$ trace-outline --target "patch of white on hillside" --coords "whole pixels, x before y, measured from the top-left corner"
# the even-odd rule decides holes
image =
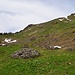
[[[4,42],[9,43],[17,42],[17,40],[12,40],[11,38],[7,39],[9,38],[5,38]]]
[[[72,21],[70,19],[66,18],[68,21]]]
[[[6,46],[6,44],[1,44],[1,46]]]
[[[54,48],[62,49],[61,48],[61,46],[54,46]]]
[[[63,19],[59,19],[59,21],[63,21]]]

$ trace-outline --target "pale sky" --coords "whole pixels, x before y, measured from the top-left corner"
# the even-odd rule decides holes
[[[49,21],[53,19],[61,17],[65,17],[71,14],[71,13],[75,13],[75,0],[0,0],[0,32],[14,32],[19,31],[25,28],[27,25],[32,24],[36,24]]]

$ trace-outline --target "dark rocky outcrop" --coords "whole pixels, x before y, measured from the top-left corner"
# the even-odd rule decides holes
[[[23,59],[28,58],[34,58],[40,56],[40,53],[38,51],[30,49],[31,48],[24,48],[21,50],[17,51],[12,54],[11,53],[11,57],[16,58],[25,58]]]

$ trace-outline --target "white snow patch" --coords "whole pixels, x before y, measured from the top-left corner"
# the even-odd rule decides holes
[[[13,40],[10,38],[8,39],[7,37],[4,41],[4,42],[9,43],[17,42],[17,40]]]
[[[7,37],[4,41],[8,43],[12,40],[11,39],[7,39]]]
[[[68,21],[72,21],[70,19],[66,18]]]
[[[54,48],[56,48],[60,49],[62,47],[60,46],[54,46]]]
[[[59,19],[59,21],[63,21],[63,19]]]
[[[2,46],[6,46],[6,44],[1,44]]]
[[[14,41],[10,41],[13,42],[17,42],[17,40],[12,40]]]

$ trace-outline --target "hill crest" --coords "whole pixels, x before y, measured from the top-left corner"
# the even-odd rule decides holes
[[[34,47],[32,46],[47,48],[47,49],[51,47],[49,46],[60,46],[65,49],[75,49],[75,13],[72,14],[67,17],[68,18],[63,17],[52,20],[44,23],[36,24],[31,24],[29,25],[25,28],[19,32],[13,33],[15,34],[10,33],[9,35],[9,33],[5,34],[0,34],[1,37],[0,38],[1,42],[0,40],[1,44],[3,39],[4,40],[6,38],[10,38],[18,40],[16,44],[20,44],[29,46],[30,47]]]

